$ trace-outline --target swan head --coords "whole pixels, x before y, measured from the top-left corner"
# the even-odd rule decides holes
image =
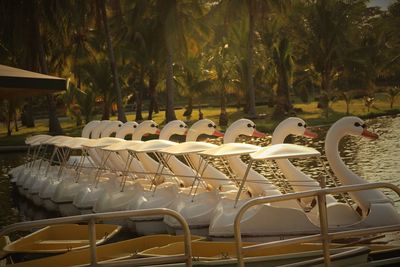
[[[138,125],[135,132],[132,135],[132,139],[135,140],[140,140],[143,136],[151,134],[156,134],[156,135],[160,134],[160,130],[158,124],[152,120],[145,120]]]
[[[186,135],[188,130],[188,128],[187,124],[180,120],[174,120],[169,122],[162,128],[160,135],[160,139],[164,139],[168,140],[170,137],[171,136],[175,134],[178,135]]]
[[[127,135],[132,134],[135,132],[139,124],[137,122],[131,121],[132,122],[127,122],[125,123],[117,130],[116,135],[117,138],[121,138],[124,139]]]
[[[194,141],[197,140],[198,136],[202,134],[215,136],[218,137],[222,137],[225,135],[216,129],[217,128],[216,124],[212,121],[208,119],[203,119],[196,122],[192,125],[188,131],[187,138],[187,141],[189,141],[188,139],[192,139],[190,141]]]
[[[100,121],[98,120],[93,120],[86,124],[82,130],[82,137],[89,138],[94,129],[100,125]]]
[[[100,137],[107,137],[111,136],[111,134],[115,133],[122,127],[123,123],[120,121],[108,121],[104,128],[100,131]]]
[[[340,119],[333,124],[328,132],[328,134],[331,129],[337,129],[337,130],[342,132],[343,135],[347,135],[360,136],[373,140],[376,140],[379,136],[375,133],[372,132],[367,129],[367,126],[365,122],[361,119],[357,117],[353,116],[347,116],[349,117],[344,117]]]
[[[256,130],[256,126],[254,122],[248,119],[239,119],[231,124],[227,129],[225,133],[224,140],[225,143],[234,142],[237,137],[241,135],[251,136],[258,137],[264,137],[267,135],[264,133],[260,132]]]
[[[99,124],[97,125],[96,126],[91,133],[90,138],[95,139],[100,138],[101,134],[111,121],[109,120],[101,120]]]
[[[290,134],[300,136],[304,136],[310,138],[314,138],[318,137],[318,135],[307,128],[306,122],[302,119],[297,117],[289,117],[281,122],[275,129],[273,134],[272,143],[282,143],[286,137]]]

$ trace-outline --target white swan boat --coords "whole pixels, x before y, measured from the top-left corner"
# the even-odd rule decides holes
[[[369,190],[367,191],[349,193],[357,206],[346,207],[345,204],[332,200],[332,196],[327,195],[327,202],[328,224],[331,231],[359,229],[366,227],[374,227],[398,224],[400,220],[400,215],[391,201],[378,190]],[[241,223],[244,236],[259,236],[281,239],[293,235],[304,235],[319,232],[318,209],[316,205],[311,211],[292,208],[277,207],[272,205],[265,205],[248,213]],[[376,135],[371,133],[366,130],[364,122],[358,118],[352,117],[346,117],[336,122],[328,132],[325,144],[327,157],[330,165],[342,184],[353,185],[367,182],[348,170],[339,157],[338,148],[339,141],[345,134],[359,135],[376,139]],[[288,158],[310,156],[319,157],[319,152],[313,149],[286,144],[276,144],[250,154],[251,161],[266,160],[273,160],[282,162]],[[243,202],[234,202],[225,200],[218,205],[209,230],[210,236],[221,237],[233,236],[233,220],[234,215]],[[248,164],[247,171],[251,170],[251,164]],[[301,153],[302,150],[309,153]]]
[[[148,164],[146,163],[147,169],[143,168],[139,170],[134,167],[126,172],[147,179],[147,183],[143,187],[143,182],[134,185],[130,188],[126,188],[124,182],[121,186],[121,190],[118,192],[107,193],[101,196],[99,200],[95,205],[93,209],[94,212],[101,212],[123,210],[127,209],[129,204],[132,202],[132,198],[136,195],[135,190],[141,191],[150,187],[152,178],[150,176],[157,172],[157,170],[161,165],[153,160]],[[172,134],[186,134],[187,131],[186,141],[192,138],[198,139],[197,138],[200,134],[216,135],[220,136],[222,134],[215,130],[216,126],[212,121],[205,119],[194,124],[188,131],[183,122],[179,121],[171,122],[171,124],[165,126],[160,133],[160,139],[169,139]],[[192,179],[194,171],[187,166],[178,161],[174,160],[171,170],[174,170],[174,181],[171,177],[172,173],[170,172],[164,178],[173,183],[178,183],[180,186],[186,184],[191,185],[192,181],[186,179]],[[125,155],[123,158],[125,162],[135,161],[139,162],[139,158],[145,159],[145,163],[150,158],[146,157],[148,156],[136,154],[135,147],[128,143],[119,146],[103,148],[112,150],[119,153],[117,154]],[[131,157],[126,156],[129,149]],[[232,182],[226,177],[227,184]],[[185,180],[180,179],[187,177]]]
[[[109,169],[113,171],[119,171],[121,174],[124,173],[146,173],[147,168],[149,173],[154,173],[153,166],[159,164],[146,155],[141,155],[137,156],[142,158],[139,162],[136,158],[132,163],[131,159],[122,153],[127,153],[127,149],[126,145],[133,146],[134,143],[127,143],[125,142],[120,145],[115,146],[110,149],[106,146],[101,147],[102,152],[106,161],[102,165],[109,164]],[[107,192],[108,192],[107,196],[111,196],[115,193],[120,192],[122,185],[120,179],[125,179],[118,173],[104,182],[98,181],[94,184],[90,184],[81,189],[74,198],[73,203],[77,208],[91,212],[97,201]],[[187,129],[187,125],[180,121],[173,121],[169,123],[160,131],[160,139],[166,139],[174,134],[185,134]],[[151,133],[151,129],[158,131],[158,127],[148,127],[155,124],[151,120],[140,124],[136,131],[140,132],[144,129],[147,129],[141,135],[133,133],[133,138],[140,139],[144,134]],[[112,202],[101,200],[110,209]],[[121,150],[117,148],[125,148],[126,149]],[[126,180],[124,181],[123,186],[126,184]],[[115,153],[119,150],[119,154]]]
[[[230,168],[230,172],[233,176],[228,190],[223,190],[226,185],[219,185],[215,186],[218,190],[213,192],[199,193],[194,197],[182,194],[176,200],[174,204],[171,208],[178,211],[184,216],[192,230],[196,229],[196,233],[208,234],[208,229],[215,209],[219,202],[229,199],[233,201],[238,193],[238,186],[248,166],[240,159],[240,155],[247,155],[262,148],[254,145],[234,143],[239,136],[242,135],[261,137],[266,135],[256,131],[254,122],[247,119],[240,119],[227,128],[224,138],[225,144],[208,150],[208,154],[201,151],[201,155],[207,157],[212,157],[210,161],[218,157],[226,156],[225,158]],[[270,195],[278,195],[282,194],[276,186],[266,180],[266,178],[253,170],[248,173],[250,182],[246,184],[246,191],[240,193],[240,198],[244,200],[251,196]],[[197,162],[194,166],[201,175],[200,179],[207,182],[210,181],[217,183],[221,182],[221,175],[217,176],[220,172],[205,172],[204,169],[208,170],[210,165],[204,162],[204,159],[197,155],[193,156],[190,152],[192,162]],[[169,218],[165,218],[165,223],[172,229],[177,230],[178,224]],[[295,201],[288,201],[279,204],[291,207],[299,207]],[[204,167],[198,166],[203,162]],[[175,153],[171,149],[168,153]],[[201,205],[205,201],[207,205]]]
[[[61,182],[79,179],[85,177],[81,180],[87,179],[92,175],[95,162],[99,158],[94,151],[91,155],[86,155],[83,146],[84,144],[97,141],[101,134],[106,135],[116,131],[121,127],[122,123],[117,121],[112,122],[110,121],[103,121],[98,123],[94,123],[91,125],[99,125],[99,128],[92,128],[90,132],[84,134],[94,138],[92,139],[75,137],[66,142],[60,142],[55,145],[55,150],[62,151],[64,153],[60,156],[61,162],[59,165],[59,170],[56,175],[47,176],[40,187],[38,196],[42,199],[44,207],[49,210],[58,210],[59,206],[57,201],[53,201],[52,198]],[[73,151],[81,152],[82,156],[77,156],[71,161],[70,156]],[[108,134],[105,129],[105,125],[109,127]],[[78,163],[75,162],[79,159]],[[113,131],[110,133],[110,129]]]

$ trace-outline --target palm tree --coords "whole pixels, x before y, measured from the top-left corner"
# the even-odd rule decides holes
[[[94,92],[96,96],[100,96],[103,103],[103,107],[102,120],[106,120],[110,118],[111,106],[115,96],[113,91],[109,90],[113,85],[113,78],[109,75],[110,71],[110,67],[109,63],[103,58],[94,63],[96,64],[88,63],[82,68],[85,70],[82,74],[82,82],[90,91]]]
[[[203,14],[203,10],[197,1],[188,2],[172,0],[158,0],[156,3],[156,14],[157,14],[162,35],[165,54],[166,70],[166,91],[167,95],[166,108],[166,122],[176,119],[174,108],[174,96],[175,92],[174,75],[174,71],[173,66],[175,61],[181,60],[185,59],[191,50],[196,50],[197,43],[203,34],[203,27],[197,27]]]
[[[319,0],[315,2],[305,2],[305,7],[302,11],[298,21],[304,21],[304,24],[298,23],[302,28],[298,27],[298,40],[303,42],[302,46],[306,48],[307,57],[310,58],[315,70],[320,74],[321,80],[321,92],[319,101],[327,117],[329,114],[329,103],[333,93],[332,83],[337,72],[338,67],[349,42],[349,38],[355,36],[355,29],[360,25],[362,12],[366,7],[364,1],[353,1]]]
[[[291,86],[290,84],[293,67],[293,62],[290,44],[288,39],[284,38],[280,40],[279,39],[277,44],[274,45],[273,50],[273,58],[276,68],[278,80],[276,105],[272,116],[275,119],[280,119],[284,118],[287,113],[292,110],[292,105],[290,101],[289,90]]]
[[[255,90],[253,80],[253,70],[254,66],[253,60],[255,32],[255,24],[257,15],[257,11],[259,8],[258,1],[254,0],[247,0],[248,13],[249,23],[248,39],[247,46],[247,85],[248,87],[247,92],[248,98],[247,96],[248,101],[247,106],[247,113],[249,118],[256,118],[257,116],[255,106]]]
[[[60,28],[60,24],[55,23],[55,18],[60,11],[58,4],[54,2],[45,0],[37,1],[29,0],[31,1],[1,1],[1,9],[3,13],[1,17],[4,30],[1,34],[5,37],[2,44],[3,49],[12,60],[15,66],[34,71],[49,74],[49,62],[52,58],[52,54],[57,48],[56,40],[47,37],[54,36],[56,31],[59,34],[63,32]],[[60,134],[63,132],[57,117],[55,103],[52,95],[48,95],[46,98],[48,102],[49,114],[49,132],[56,134]],[[48,39],[54,41],[53,46],[43,41]],[[51,69],[52,73],[55,70]]]
[[[220,108],[219,125],[224,126],[228,126],[227,102],[226,96],[227,92],[231,92],[235,90],[236,83],[234,78],[232,78],[235,68],[235,63],[231,54],[230,55],[229,47],[226,43],[224,46],[218,47],[214,49],[208,62],[210,66],[209,76],[212,83],[212,87],[219,92],[220,98]]]
[[[122,98],[122,94],[120,85],[118,72],[115,58],[114,51],[111,40],[109,25],[107,17],[105,0],[98,0],[97,2],[99,14],[100,14],[107,46],[108,50],[108,55],[110,63],[113,76],[113,83],[114,89],[117,95],[117,100],[118,120],[123,122],[127,121],[124,110],[123,105]]]

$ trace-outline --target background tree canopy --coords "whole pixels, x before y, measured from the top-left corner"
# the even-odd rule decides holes
[[[1,0],[0,8],[0,63],[25,69],[70,78],[72,87],[64,96],[40,98],[34,102],[45,102],[49,110],[51,132],[61,132],[55,110],[61,104],[79,123],[90,120],[95,113],[101,113],[103,119],[108,119],[114,111],[122,122],[126,120],[125,111],[135,110],[138,122],[143,119],[142,111],[147,109],[150,119],[155,111],[164,110],[166,122],[175,119],[175,106],[186,106],[188,117],[194,108],[207,104],[221,106],[220,124],[227,124],[226,106],[231,104],[243,109],[248,118],[257,118],[255,105],[266,102],[275,107],[271,115],[277,119],[294,113],[292,102],[318,100],[320,109],[329,117],[330,101],[341,97],[350,105],[352,98],[361,97],[372,99],[375,92],[386,92],[392,105],[400,84],[400,0],[395,1],[386,9],[369,5],[369,0],[319,0],[294,1],[230,0],[211,1],[203,0],[137,0],[133,1],[113,0],[57,0]],[[3,104],[3,109],[13,113],[2,118],[10,123],[14,114],[23,110],[31,110],[32,98]]]

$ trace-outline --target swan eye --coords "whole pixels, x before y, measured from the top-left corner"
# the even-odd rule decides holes
[[[210,123],[209,122],[208,127],[212,128],[214,126]]]
[[[247,127],[252,128],[256,128],[256,126],[249,123],[248,125],[247,123]]]
[[[181,128],[185,127],[183,125],[179,125],[180,129]]]
[[[355,122],[354,125],[356,127],[360,127],[361,125],[359,122]]]
[[[154,124],[149,125],[153,128],[158,128],[158,126]]]
[[[137,125],[133,125],[133,128],[137,128]]]
[[[298,124],[299,127],[302,127],[303,125],[300,121]]]
[[[123,124],[119,124],[118,127],[121,127],[122,125]]]

